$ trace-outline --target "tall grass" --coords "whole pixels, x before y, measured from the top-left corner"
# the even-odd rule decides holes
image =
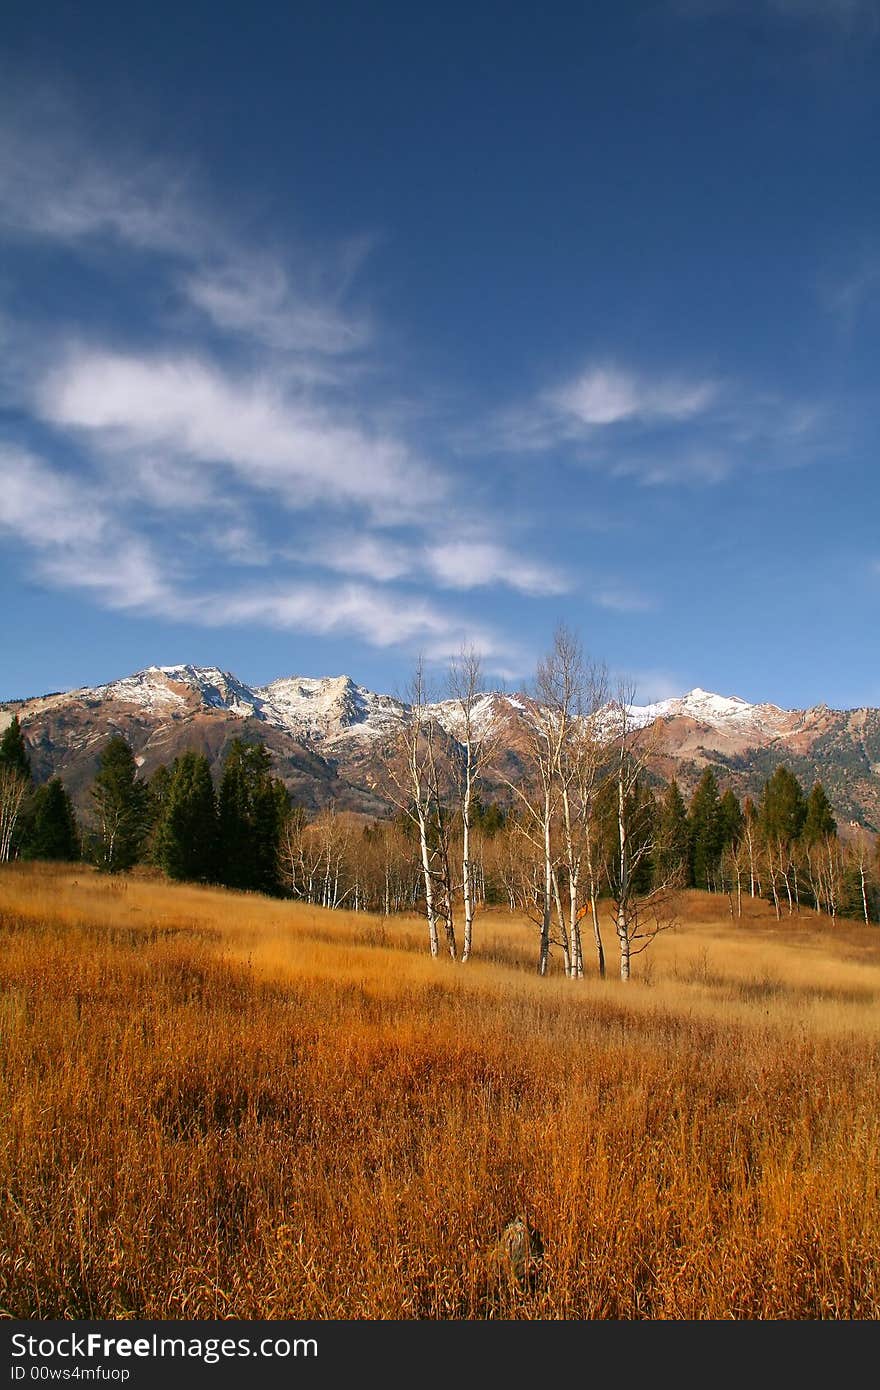
[[[702,894],[683,900],[681,929],[657,940],[633,983],[536,979],[531,928],[500,915],[482,919],[476,958],[466,967],[428,960],[422,923],[308,909],[244,895],[53,868],[10,866],[0,875],[1,1085],[0,1103],[0,1309],[11,1317],[298,1318],[876,1318],[880,1313],[880,931],[808,918],[777,924],[757,905],[735,924]],[[496,1281],[487,1257],[506,1221],[523,1211],[544,1237],[544,1267],[534,1289]]]

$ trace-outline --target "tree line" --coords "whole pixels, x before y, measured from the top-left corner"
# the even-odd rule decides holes
[[[569,976],[585,973],[585,939],[591,938],[598,973],[606,969],[604,933],[609,924],[619,949],[621,973],[628,974],[631,958],[674,921],[676,890],[692,887],[729,895],[731,915],[742,917],[744,896],[772,901],[778,916],[806,908],[872,921],[880,919],[880,863],[876,841],[863,831],[843,841],[821,781],[807,793],[784,765],[769,776],[756,802],[719,786],[716,771],[707,767],[687,804],[675,779],[663,788],[651,771],[657,733],[632,725],[632,692],[621,686],[612,695],[603,671],[586,660],[574,635],[561,628],[535,677],[526,725],[515,736],[510,725],[489,718],[476,655],[466,654],[451,666],[446,692],[449,735],[439,723],[420,663],[407,694],[412,712],[374,785],[397,809],[394,819],[364,828],[355,817],[328,809],[311,818],[294,809],[281,837],[285,884],[294,896],[317,905],[386,912],[419,910],[426,916],[430,952],[466,961],[472,948],[474,914],[485,904],[501,903],[532,918],[538,930],[540,971],[545,974],[555,953]],[[481,800],[489,784],[506,792],[503,805]]]
[[[515,730],[486,700],[477,653],[464,652],[447,673],[448,732],[439,722],[420,662],[409,692],[410,711],[373,787],[395,808],[391,817],[373,822],[330,808],[311,816],[291,802],[264,745],[236,739],[229,745],[216,788],[205,756],[189,750],[144,781],[127,740],[117,735],[104,748],[90,794],[92,814],[81,828],[59,777],[35,788],[18,719],[0,737],[0,858],[88,859],[105,872],[119,872],[146,861],[173,878],[287,896],[327,907],[384,913],[422,912],[427,922],[429,950],[466,962],[472,951],[476,915],[485,905],[500,904],[531,917],[537,929],[539,972],[545,974],[556,956],[567,976],[582,977],[591,950],[599,975],[606,973],[606,930],[618,948],[620,975],[629,978],[631,959],[675,921],[675,892],[689,886],[728,896],[732,916],[741,917],[745,896],[771,901],[778,916],[807,909],[874,922],[880,920],[880,863],[877,842],[861,830],[842,840],[821,781],[807,793],[789,768],[778,766],[756,799],[739,800],[708,766],[687,803],[675,778],[663,787],[651,769],[657,733],[633,725],[633,691],[621,685],[612,693],[603,669],[587,661],[574,634],[561,627],[535,675],[526,717]]]
[[[58,776],[41,786],[34,786],[27,749],[16,717],[0,738],[0,859],[88,860],[107,873],[123,872],[144,861],[160,868],[172,879],[220,885],[278,895],[285,893],[279,849],[283,825],[291,811],[289,795],[281,780],[271,774],[271,758],[264,745],[236,739],[229,746],[216,790],[207,758],[193,750],[182,753],[170,767],[162,764],[148,781],[141,777],[131,745],[118,734],[104,746],[90,791],[91,813],[88,823],[80,826],[70,798]]]

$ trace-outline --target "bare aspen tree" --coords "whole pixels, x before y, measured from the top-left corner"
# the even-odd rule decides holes
[[[860,828],[857,833],[853,851],[853,859],[859,878],[859,882],[863,917],[866,925],[870,925],[870,916],[867,889],[868,873],[869,875],[870,852],[867,834]]]
[[[27,779],[15,769],[10,767],[0,767],[0,863],[11,860],[13,849],[13,838],[23,802],[28,789]]]
[[[729,870],[731,889],[731,902],[734,890],[736,903],[736,917],[742,919],[743,880],[751,872],[751,851],[747,842],[745,829],[743,835],[729,846],[724,853],[722,868],[722,874],[726,865]]]
[[[491,869],[503,889],[509,912],[513,913],[518,909],[526,911],[523,893],[524,878],[522,860],[517,843],[521,837],[515,816],[510,815],[503,831],[497,836],[492,846],[490,863]]]
[[[598,911],[598,886],[592,828],[593,805],[606,749],[599,737],[597,718],[606,698],[605,672],[585,659],[579,640],[562,625],[555,633],[552,653],[538,671],[537,698],[552,712],[556,727],[555,752],[561,844],[553,879],[561,941],[568,943],[568,973],[575,978],[583,978],[584,970],[581,924],[585,911],[585,870],[600,974],[604,974],[604,955]],[[565,893],[560,892],[559,869],[564,870]]]
[[[836,835],[827,834],[823,840],[823,867],[825,882],[825,893],[826,911],[834,921],[837,916],[840,899],[841,879],[840,864],[839,843]]]
[[[631,809],[638,806],[638,784],[644,773],[653,743],[651,736],[640,731],[634,724],[631,713],[635,692],[631,684],[621,682],[611,708],[616,741],[616,794],[617,832],[616,861],[612,890],[614,898],[614,924],[618,942],[621,980],[630,980],[632,957],[645,951],[659,933],[674,926],[676,921],[673,885],[667,882],[658,883],[646,894],[637,893],[637,877],[640,866],[653,852],[653,839],[638,822],[638,812]]]
[[[823,848],[821,843],[812,842],[805,847],[804,858],[806,871],[811,895],[813,899],[816,915],[820,914],[822,909],[823,879],[822,869],[823,857]]]
[[[535,693],[546,713],[553,735],[550,745],[551,776],[557,780],[561,833],[560,867],[565,869],[568,903],[564,906],[559,886],[557,866],[553,868],[552,881],[567,975],[583,976],[583,958],[580,946],[579,895],[582,843],[578,830],[577,782],[579,721],[583,718],[584,661],[579,642],[563,625],[555,631],[552,652],[539,664]]]
[[[301,809],[296,807],[284,821],[280,842],[280,852],[283,878],[293,895],[309,903],[337,909],[356,892],[357,876],[352,849],[352,828],[347,816],[330,807],[308,822]]]
[[[551,652],[539,663],[525,723],[524,748],[525,777],[516,779],[500,774],[513,795],[516,812],[511,824],[536,857],[529,859],[531,891],[520,890],[524,908],[540,928],[539,974],[547,974],[552,943],[560,945],[565,973],[574,978],[584,977],[582,923],[589,902],[600,975],[604,973],[604,952],[598,908],[600,874],[593,822],[595,800],[607,756],[607,742],[603,740],[598,718],[605,702],[606,686],[604,671],[585,659],[579,640],[562,624],[556,631]],[[508,888],[508,897],[512,904],[515,893]]]
[[[308,827],[308,834],[314,845],[314,854],[320,866],[319,895],[318,900],[323,907],[338,908],[354,894],[357,880],[352,853],[352,831],[349,819],[336,811],[333,807],[329,807]]]
[[[764,845],[764,861],[766,868],[766,877],[770,888],[777,920],[781,920],[781,908],[778,890],[779,871],[776,844],[768,838]]]
[[[431,955],[436,958],[439,954],[440,928],[442,924],[450,957],[457,959],[458,954],[454,923],[448,826],[440,780],[441,752],[439,745],[442,733],[430,709],[423,662],[419,657],[408,694],[408,714],[401,726],[396,746],[386,765],[386,779],[380,791],[409,818],[417,830]]]
[[[313,901],[314,875],[318,867],[308,865],[306,859],[306,817],[301,807],[293,807],[283,822],[279,843],[280,872],[282,881],[294,896],[309,902]]]
[[[557,694],[564,681],[559,672],[558,635],[557,642],[550,654],[539,663],[525,734],[525,777],[519,781],[502,775],[502,779],[514,796],[519,812],[516,822],[522,834],[539,853],[541,861],[541,881],[535,885],[535,901],[540,931],[538,971],[542,977],[548,972],[551,948],[553,908],[559,897],[554,840],[554,821],[559,808],[559,781],[560,743],[566,736],[566,706],[561,707]],[[558,940],[563,952],[566,973],[570,973],[571,961],[569,938],[563,917]]]
[[[456,707],[456,735],[460,747],[455,760],[456,787],[462,827],[461,862],[461,878],[464,916],[462,961],[466,962],[471,955],[476,902],[475,866],[472,853],[473,807],[476,788],[482,773],[493,758],[501,727],[485,707],[480,655],[472,648],[464,650],[450,665],[449,690]]]
[[[595,800],[607,768],[607,749],[598,723],[606,701],[606,677],[603,669],[586,664],[582,669],[581,692],[578,699],[579,711],[569,730],[569,737],[561,746],[561,769],[564,840],[564,851],[569,887],[569,917],[573,976],[583,978],[584,968],[581,922],[589,906],[599,976],[605,976],[605,955],[599,915],[599,873],[594,821]],[[586,885],[582,882],[586,870]]]
[[[749,887],[750,895],[753,899],[762,892],[758,874],[759,846],[757,815],[754,803],[747,797],[744,806],[743,833],[748,856],[749,874]]]

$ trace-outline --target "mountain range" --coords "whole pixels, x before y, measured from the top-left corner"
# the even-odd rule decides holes
[[[205,753],[218,775],[227,747],[235,736],[261,739],[271,754],[274,768],[298,803],[312,811],[327,805],[378,817],[390,809],[375,788],[394,735],[410,714],[405,700],[370,691],[345,675],[331,678],[283,677],[263,686],[250,686],[216,667],[154,666],[102,685],[0,704],[0,729],[17,713],[30,750],[33,771],[38,781],[60,774],[76,804],[84,809],[103,745],[116,733],[130,742],[145,777],[189,747]],[[675,776],[687,796],[708,764],[740,796],[756,796],[775,767],[784,762],[808,789],[817,778],[823,782],[840,821],[880,830],[880,709],[833,710],[823,704],[806,710],[787,710],[770,703],[751,704],[735,696],[722,696],[697,688],[684,696],[630,709],[634,723],[653,730],[651,769],[659,782]],[[481,697],[477,717],[503,721],[510,756],[514,758],[520,732],[535,706],[527,695],[494,691]],[[439,701],[429,711],[452,739],[456,736],[456,702]],[[503,784],[489,781],[483,797],[503,796]]]

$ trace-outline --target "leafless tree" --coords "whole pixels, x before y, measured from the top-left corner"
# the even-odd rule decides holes
[[[287,817],[282,830],[280,849],[284,880],[292,893],[307,902],[330,908],[338,908],[357,896],[359,883],[357,859],[353,851],[353,828],[349,817],[330,806],[309,822],[298,807]]]
[[[560,727],[558,754],[562,840],[561,859],[567,884],[567,932],[570,944],[570,975],[582,979],[584,970],[581,923],[589,905],[600,977],[605,975],[605,956],[598,909],[599,879],[594,823],[595,800],[603,777],[608,772],[608,750],[599,725],[606,705],[607,681],[604,669],[586,661],[579,642],[564,628],[555,636],[554,657],[555,691],[547,691],[556,701]]]
[[[518,780],[502,774],[502,779],[512,794],[518,810],[515,822],[521,834],[540,855],[541,881],[536,883],[532,915],[536,916],[540,931],[538,971],[543,976],[548,972],[552,937],[553,907],[558,904],[559,943],[562,948],[566,973],[571,971],[570,939],[561,905],[554,838],[554,824],[560,808],[560,749],[568,734],[568,722],[573,713],[568,688],[568,676],[562,669],[560,647],[569,640],[565,629],[558,629],[551,652],[539,664],[524,733],[524,776]]]
[[[396,745],[386,764],[384,781],[378,789],[410,819],[417,830],[431,955],[438,957],[441,925],[451,959],[459,958],[454,919],[454,893],[451,875],[449,819],[444,794],[448,777],[442,777],[445,736],[430,706],[423,660],[420,656],[407,695],[408,715],[401,725]]]
[[[612,889],[614,900],[614,921],[619,951],[621,980],[630,980],[632,957],[646,950],[658,934],[676,925],[675,883],[659,882],[646,894],[639,894],[636,888],[638,871],[643,861],[651,856],[654,846],[653,836],[633,820],[639,806],[638,787],[653,749],[654,740],[650,732],[638,730],[632,718],[635,690],[631,683],[621,681],[610,710],[616,742],[617,850]]]
[[[26,778],[14,768],[0,766],[0,863],[9,861],[12,856],[14,834],[23,802],[28,790],[28,783]]]
[[[472,950],[473,926],[476,910],[476,888],[474,876],[473,841],[473,803],[480,778],[495,756],[502,730],[501,722],[491,714],[483,688],[481,658],[473,648],[465,649],[450,665],[449,689],[456,708],[455,733],[459,746],[453,758],[454,771],[461,824],[461,880],[464,915],[462,961],[468,961]]]
[[[525,907],[540,928],[539,974],[546,975],[552,943],[560,945],[566,974],[578,979],[584,975],[582,923],[589,905],[600,973],[604,974],[604,953],[598,907],[600,875],[594,829],[594,803],[601,779],[607,769],[607,742],[600,724],[606,697],[605,671],[585,658],[579,639],[562,624],[556,630],[551,651],[539,662],[526,721],[523,777],[502,777],[512,794],[517,811],[513,823],[532,852],[524,856],[529,865],[531,890],[522,894]]]
[[[858,876],[863,917],[867,926],[871,920],[868,894],[872,855],[868,837],[864,829],[860,827],[857,832],[855,839],[850,851],[853,865]]]

